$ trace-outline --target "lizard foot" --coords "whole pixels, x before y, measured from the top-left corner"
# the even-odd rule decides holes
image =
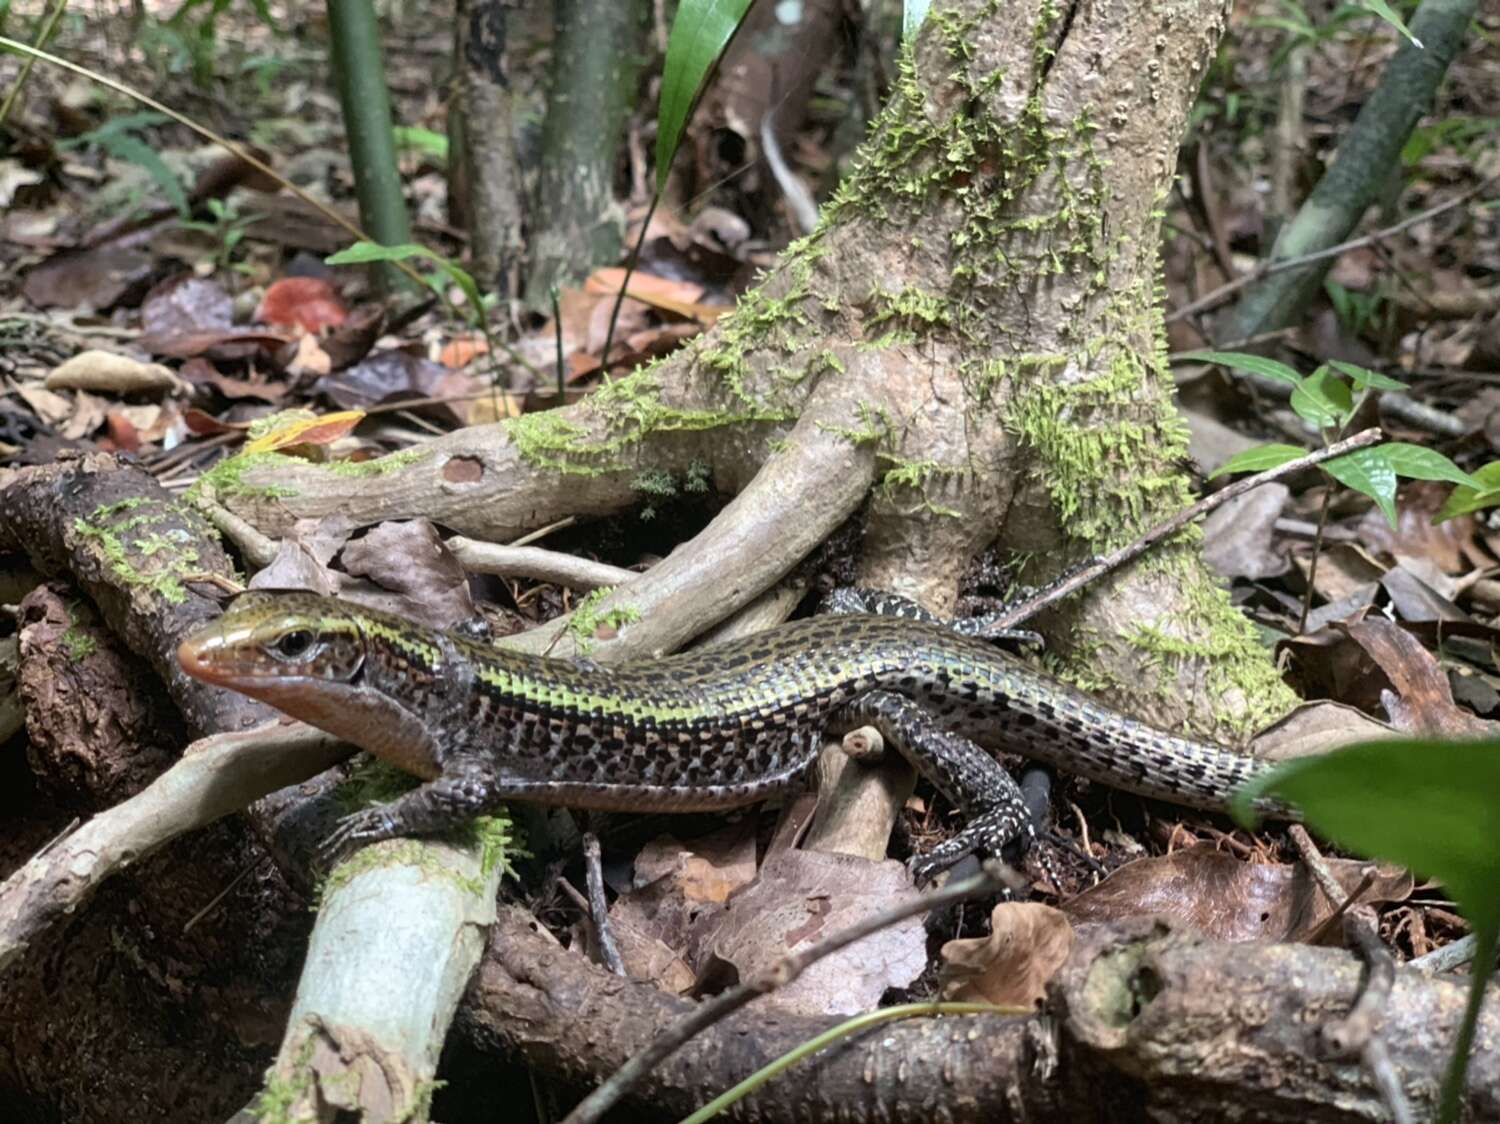
[[[319,845],[318,855],[325,869],[329,870],[349,857],[361,846],[400,835],[402,831],[384,806],[377,805],[341,818],[332,831]]]

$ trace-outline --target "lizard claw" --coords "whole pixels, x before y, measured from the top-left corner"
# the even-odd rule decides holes
[[[374,806],[341,818],[332,831],[319,845],[318,852],[325,869],[330,870],[351,856],[353,852],[361,846],[398,835],[400,831],[382,806]]]

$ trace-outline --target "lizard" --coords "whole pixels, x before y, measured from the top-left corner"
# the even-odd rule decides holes
[[[919,884],[973,852],[997,856],[1008,843],[1030,846],[1036,833],[1018,786],[988,749],[1015,752],[1125,790],[1189,807],[1223,811],[1232,791],[1262,770],[1262,763],[1211,743],[1167,733],[1109,708],[961,628],[948,627],[900,598],[894,614],[843,612],[804,619],[721,645],[613,666],[515,652],[336,599],[307,593],[254,591],[241,595],[220,618],[183,640],[176,656],[186,674],[243,693],[334,734],[421,779],[415,790],[342,819],[325,845],[331,853],[387,838],[440,832],[512,799],[609,811],[659,812],[725,809],[757,802],[801,784],[827,738],[872,725],[966,815],[962,831],[909,863]],[[1275,800],[1260,798],[1257,812],[1285,820],[1296,814]]]

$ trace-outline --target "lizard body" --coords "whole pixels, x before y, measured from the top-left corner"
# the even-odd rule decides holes
[[[975,848],[991,852],[1031,829],[1015,781],[983,747],[1017,752],[1119,788],[1192,807],[1223,810],[1230,792],[1262,768],[1254,759],[1162,731],[1106,707],[985,642],[928,621],[868,614],[821,615],[708,649],[607,667],[502,650],[384,613],[312,594],[255,592],[241,596],[219,620],[182,642],[178,659],[187,673],[268,702],[422,778],[426,783],[395,801],[351,816],[338,832],[342,843],[437,831],[512,798],[612,811],[685,811],[735,807],[764,799],[800,782],[828,736],[873,724],[970,817],[967,829],[913,865],[926,877]],[[1267,802],[1263,810],[1284,817],[1286,810]]]

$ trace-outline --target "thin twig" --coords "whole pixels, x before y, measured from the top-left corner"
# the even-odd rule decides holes
[[[592,825],[594,816],[590,816],[591,826],[583,833],[582,842],[585,869],[588,907],[603,963],[614,975],[627,977],[625,965],[608,919],[608,909],[602,867],[601,848],[597,832]]]
[[[906,918],[1001,890],[1005,885],[1002,864],[990,860],[979,875],[946,886],[936,892],[915,896],[840,932],[800,952],[786,956],[750,980],[703,1003],[671,1025],[645,1049],[638,1053],[569,1113],[562,1124],[595,1124],[645,1075],[689,1040],[760,996],[792,982],[810,965],[858,940]]]
[[[1426,973],[1438,973],[1455,971],[1473,960],[1477,947],[1477,936],[1471,933],[1425,955],[1411,960],[1407,966]]]
[[[1396,1124],[1413,1124],[1415,1117],[1391,1058],[1377,1034],[1394,987],[1396,966],[1392,955],[1380,940],[1375,912],[1370,905],[1349,906],[1363,893],[1374,877],[1370,870],[1352,894],[1346,894],[1306,829],[1294,824],[1287,833],[1302,860],[1329,901],[1339,903],[1333,916],[1343,918],[1343,930],[1347,943],[1355,947],[1368,966],[1364,984],[1347,1016],[1323,1024],[1319,1036],[1329,1056],[1349,1060],[1359,1058],[1374,1082]]]
[[[996,613],[991,623],[991,629],[1012,628],[1064,597],[1134,560],[1160,541],[1176,533],[1200,517],[1252,489],[1360,448],[1378,443],[1384,436],[1378,428],[1372,428],[1273,469],[1239,480],[1200,500],[1176,515],[1162,522],[1128,545],[1084,564],[1033,595]]]
[[[1256,268],[1167,314],[1165,320],[1170,323],[1217,306],[1239,290],[1265,277],[1302,266],[1383,240],[1462,204],[1500,180],[1500,175],[1492,175],[1453,198],[1417,213],[1392,225],[1321,250],[1281,260],[1263,260]]]
[[[1322,498],[1317,525],[1312,545],[1312,555],[1306,580],[1307,586],[1302,603],[1296,634],[1300,636],[1304,634],[1314,595],[1316,574],[1323,541],[1323,536],[1330,508],[1333,491],[1333,487],[1326,487]]]

